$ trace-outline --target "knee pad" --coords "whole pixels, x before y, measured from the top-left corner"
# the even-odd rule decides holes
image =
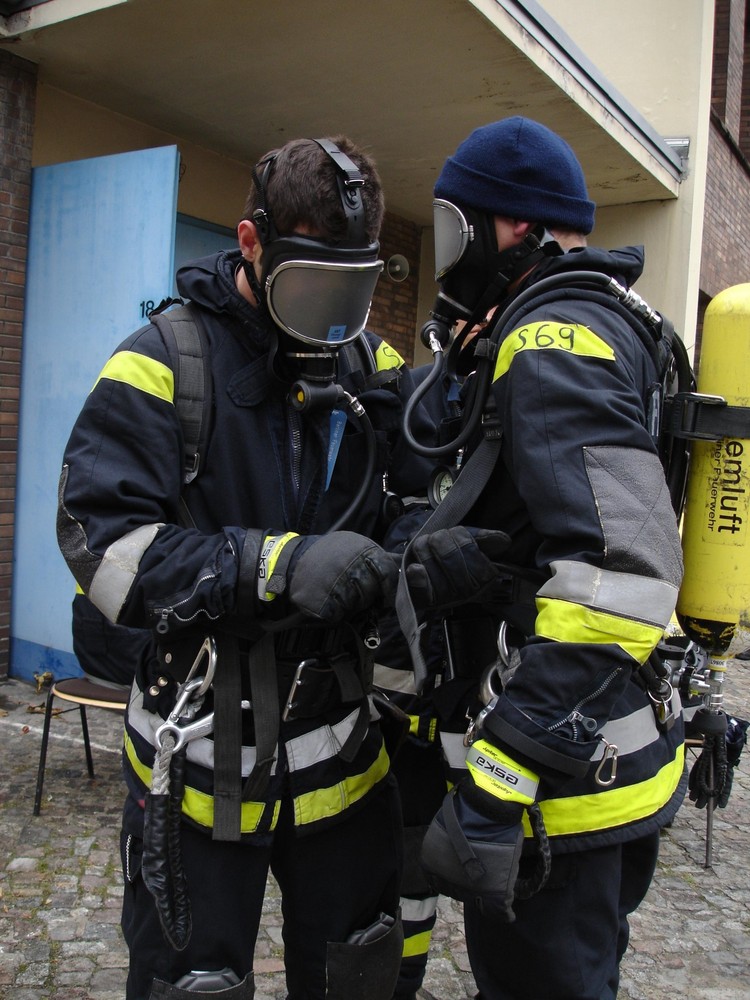
[[[399,911],[394,918],[384,914],[369,927],[352,935],[347,942],[329,942],[327,948],[327,983],[326,1000],[390,1000],[397,982],[403,947],[403,930]]]
[[[186,974],[174,984],[169,984],[161,980],[154,980],[148,1000],[253,1000],[255,993],[254,976],[250,972],[241,983],[237,976],[232,970],[226,968],[219,971],[197,971]]]

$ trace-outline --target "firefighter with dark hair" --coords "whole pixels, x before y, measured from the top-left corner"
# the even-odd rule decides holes
[[[443,742],[452,729],[463,746],[464,774],[446,797],[425,837],[421,859],[435,891],[463,900],[469,957],[481,1000],[615,1000],[630,915],[646,895],[657,860],[659,832],[676,814],[685,792],[683,723],[678,699],[654,653],[674,610],[682,573],[680,537],[653,430],[653,392],[661,377],[661,325],[652,310],[631,307],[630,287],[643,271],[642,247],[608,251],[586,246],[595,218],[580,164],[568,143],[542,124],[516,116],[478,128],[448,157],[434,188],[437,294],[431,330],[460,321],[470,329],[497,307],[487,329],[460,353],[471,356],[464,459],[454,486],[444,481],[434,520],[408,544],[402,575],[416,627],[399,599],[396,604],[420,674],[426,659],[419,643],[436,617],[444,622],[451,676],[437,690]],[[450,523],[462,497],[460,524]],[[482,419],[468,419],[473,406]]]
[[[124,893],[122,925],[130,953],[127,1000],[213,995],[246,1000],[253,996],[253,955],[269,870],[281,887],[289,1000],[390,1000],[403,944],[398,905],[402,850],[400,808],[372,692],[373,621],[395,592],[399,566],[380,544],[394,492],[413,493],[417,465],[399,459],[401,412],[410,377],[396,351],[364,327],[381,266],[377,241],[384,210],[381,186],[373,160],[346,137],[292,140],[259,160],[235,249],[192,262],[178,271],[177,288],[188,302],[155,317],[114,352],[82,409],[66,449],[59,493],[58,540],[69,565],[87,598],[114,623],[150,630],[126,717],[124,760],[128,792],[122,830]],[[190,404],[198,398],[209,405],[205,421]]]

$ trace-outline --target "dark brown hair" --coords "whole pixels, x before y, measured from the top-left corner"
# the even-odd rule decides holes
[[[313,139],[295,139],[261,157],[258,173],[268,169],[266,188],[266,207],[280,235],[286,235],[302,224],[332,241],[346,238],[347,220],[341,201],[337,179],[337,169],[331,158]],[[354,162],[364,179],[361,195],[365,212],[367,238],[372,243],[378,239],[384,212],[384,196],[374,160],[344,135],[331,137],[331,141]],[[253,182],[244,208],[243,219],[252,220],[253,213],[258,207],[258,190]],[[273,155],[273,162],[269,169],[262,163]]]

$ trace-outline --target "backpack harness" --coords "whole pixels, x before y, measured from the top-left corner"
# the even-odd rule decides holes
[[[214,733],[214,799],[213,840],[240,840],[242,802],[263,798],[275,759],[281,714],[274,633],[301,624],[301,614],[265,628],[262,636],[247,639],[227,630],[205,638],[177,691],[177,700],[165,723],[156,732],[157,749],[147,806],[142,869],[145,881],[155,900],[166,939],[179,951],[187,945],[191,931],[190,907],[180,860],[179,830],[184,779],[185,746],[189,740]],[[183,527],[196,527],[183,492],[200,475],[205,460],[213,413],[213,388],[208,339],[199,310],[180,299],[164,299],[148,317],[162,334],[173,362],[175,408],[183,434],[183,470],[179,520]],[[330,661],[343,703],[360,703],[358,718],[339,754],[346,763],[354,759],[369,726],[369,705],[361,678],[363,670],[352,670],[333,649]],[[357,392],[381,386],[395,377],[393,371],[378,372],[374,352],[365,337],[339,349],[347,370],[341,378]],[[250,704],[241,700],[241,649],[247,649],[255,732],[256,762],[249,776],[243,782],[241,766],[242,710]],[[179,639],[168,651],[158,642],[159,660],[180,677],[195,651],[195,642],[188,641],[191,651],[181,657]],[[297,669],[282,715],[294,710],[293,692],[306,679],[298,677],[303,662]],[[214,697],[213,712],[195,720],[210,686]],[[270,829],[272,809],[264,810],[257,830]],[[360,641],[360,668],[364,650]]]

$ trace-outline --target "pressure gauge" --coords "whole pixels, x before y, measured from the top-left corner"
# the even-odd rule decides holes
[[[427,492],[429,503],[433,508],[437,508],[447,494],[449,490],[455,482],[458,472],[457,467],[439,466],[433,472],[430,479]]]

